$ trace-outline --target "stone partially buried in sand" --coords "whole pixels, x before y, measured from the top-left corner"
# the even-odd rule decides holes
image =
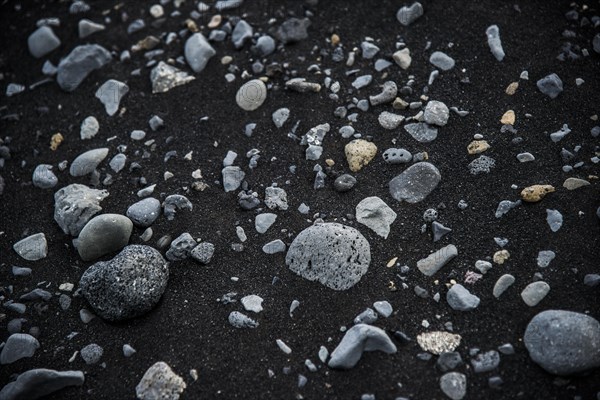
[[[208,62],[216,53],[214,49],[202,34],[198,32],[189,37],[185,44],[184,53],[186,60],[194,72],[199,73],[205,68]]]
[[[367,271],[371,260],[370,245],[364,236],[356,229],[336,223],[318,223],[300,232],[289,247],[286,257],[286,265],[295,273],[310,281],[318,281],[329,288],[336,290],[347,290],[356,284]]]
[[[398,201],[405,201],[409,203],[416,203],[421,201],[427,197],[437,186],[441,180],[441,176],[439,170],[433,165],[427,162],[419,162],[410,167],[390,181],[389,186],[392,197]]]
[[[345,145],[345,153],[349,167],[352,172],[356,172],[360,170],[370,162],[375,156],[377,152],[377,148],[375,144],[362,139],[356,139]]]
[[[145,314],[157,305],[166,288],[169,276],[169,269],[168,264],[159,252],[151,247],[143,245],[131,245],[124,248],[119,254],[109,261],[101,261],[94,264],[87,269],[81,278],[80,286],[83,295],[92,307],[97,315],[109,321],[118,321],[133,318]]]

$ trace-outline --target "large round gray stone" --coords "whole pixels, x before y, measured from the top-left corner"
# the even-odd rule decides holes
[[[141,245],[131,245],[126,247],[110,261],[100,261],[88,268],[81,278],[79,285],[84,296],[98,315],[106,320],[117,321],[136,317],[144,314],[152,309],[159,301],[166,288],[169,275],[169,269],[168,264],[159,252],[152,247]]]
[[[427,162],[420,162],[413,165],[391,180],[389,184],[390,192],[393,198],[399,201],[405,201],[409,203],[416,203],[421,201],[431,193],[437,186],[441,180],[441,175],[438,169],[433,165]]]
[[[527,326],[524,336],[524,343],[529,352],[531,359],[551,374],[562,375],[569,375],[600,367],[600,324],[596,319],[581,313],[559,310],[547,310],[536,315]]]
[[[90,261],[119,250],[126,246],[129,241],[133,227],[133,224],[129,218],[118,214],[102,214],[91,219],[82,230],[77,240],[77,249],[81,258],[85,261]]]
[[[301,231],[290,246],[286,258],[286,264],[292,271],[306,279],[313,281],[317,280],[324,285],[335,290],[347,290],[356,284],[367,271],[371,260],[370,245],[364,236],[356,229],[336,223],[318,223]]]

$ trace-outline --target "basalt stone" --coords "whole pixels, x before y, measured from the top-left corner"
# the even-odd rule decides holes
[[[79,254],[84,261],[90,261],[111,253],[121,249],[128,244],[131,233],[133,228],[133,224],[130,219],[122,215],[116,214],[102,214],[91,219],[84,227],[81,231],[77,240],[77,249]]]
[[[136,317],[146,313],[156,306],[166,288],[169,276],[169,269],[168,264],[159,252],[152,247],[141,245],[131,245],[126,247],[110,261],[101,261],[94,264],[86,270],[80,281],[80,286],[83,295],[90,304],[98,316],[110,321],[118,321]]]
[[[437,186],[441,180],[441,175],[437,168],[432,164],[425,162],[419,162],[410,167],[389,182],[390,193],[394,199],[401,202],[405,201],[409,203],[416,203],[421,201],[427,197]]]

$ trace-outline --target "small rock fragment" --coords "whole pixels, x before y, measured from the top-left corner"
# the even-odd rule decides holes
[[[428,276],[432,276],[451,260],[458,255],[458,250],[454,245],[450,244],[442,248],[431,254],[427,257],[418,261],[417,263],[417,267],[424,275]]]
[[[543,199],[547,194],[555,191],[554,187],[550,185],[533,185],[523,189],[521,192],[521,197],[523,201],[530,202],[537,202]]]
[[[345,145],[345,154],[351,171],[356,172],[360,170],[370,162],[375,157],[377,150],[377,148],[375,144],[362,139],[356,139]]]
[[[368,227],[380,236],[387,240],[390,230],[390,225],[395,221],[397,214],[382,200],[378,197],[374,196],[363,199],[356,207],[356,218],[358,222]]]
[[[499,298],[515,281],[515,277],[509,274],[503,274],[497,281],[494,286],[493,290],[493,294],[495,298]]]
[[[505,56],[504,50],[503,50],[499,32],[499,29],[497,25],[491,25],[486,29],[486,33],[488,41],[488,44],[493,55],[498,61],[502,61]]]
[[[397,349],[386,333],[382,329],[372,326],[364,324],[357,324],[348,330],[340,343],[332,353],[328,365],[330,368],[343,369],[350,369],[356,365],[362,356],[363,351],[381,351],[390,354],[396,353]]]
[[[169,365],[161,361],[152,365],[144,374],[142,378],[136,387],[136,395],[138,399],[143,400],[167,399],[172,400],[178,400],[181,394],[186,387],[185,380],[173,372]]]
[[[479,297],[472,294],[463,286],[459,284],[454,284],[447,293],[446,299],[451,308],[458,311],[469,311],[475,309],[479,305],[480,301]]]

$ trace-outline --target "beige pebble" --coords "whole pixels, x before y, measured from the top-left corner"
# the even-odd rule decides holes
[[[222,18],[221,15],[217,14],[212,17],[207,26],[211,29],[217,28],[221,23],[222,22]]]
[[[55,151],[62,142],[63,142],[64,138],[62,134],[60,133],[56,133],[51,137],[50,146],[51,150]]]
[[[505,91],[507,95],[514,95],[519,86],[519,83],[517,82],[513,82],[509,84]]]
[[[234,59],[230,56],[223,56],[221,60],[222,65],[226,65],[230,64],[233,60]]]
[[[197,25],[194,20],[190,19],[185,20],[185,24],[188,30],[194,33],[199,32],[199,29]]]
[[[490,146],[488,142],[484,140],[474,140],[468,145],[467,149],[469,154],[478,154],[483,152],[490,148]]]
[[[326,159],[325,161],[328,166],[331,167],[334,165],[335,165],[335,161],[332,159]]]
[[[584,186],[591,185],[589,184],[591,183],[586,180],[577,178],[571,178],[567,178],[564,182],[562,186],[569,190],[574,190]]]
[[[377,152],[377,148],[375,144],[362,139],[356,139],[345,145],[345,154],[351,171],[356,172],[360,170],[370,162],[375,156]]]
[[[389,268],[393,267],[396,263],[398,259],[398,257],[395,257],[388,261],[388,262],[386,266]]]
[[[501,251],[497,251],[493,256],[493,261],[498,264],[503,264],[506,260],[510,258],[510,253],[506,250],[499,250]]]
[[[333,33],[331,37],[331,42],[333,46],[337,46],[340,42],[340,38],[337,34]]]
[[[515,114],[513,110],[509,110],[505,112],[500,121],[503,124],[514,125],[515,121]]]
[[[555,191],[554,187],[550,185],[533,185],[523,189],[521,192],[521,197],[524,201],[529,202],[537,202],[543,199],[547,194]]]
[[[406,109],[409,105],[410,104],[399,97],[398,97],[394,100],[393,104],[393,108],[396,109]]]

